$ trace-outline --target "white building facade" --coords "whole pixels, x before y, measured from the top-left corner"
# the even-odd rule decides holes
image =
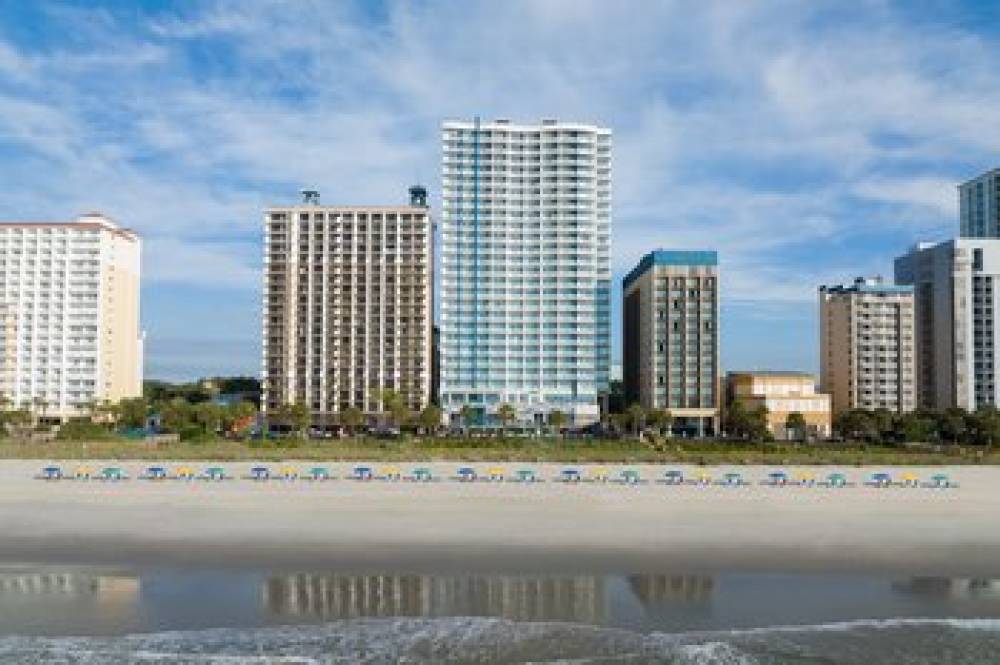
[[[0,222],[0,393],[15,407],[32,409],[41,418],[60,420],[87,413],[95,403],[113,402],[142,395],[143,340],[140,328],[140,239],[133,231],[122,228],[101,214],[88,214],[73,222],[43,223]]]
[[[537,426],[558,410],[579,426],[599,419],[599,397],[607,391],[610,365],[610,265],[611,131],[597,126],[547,120],[537,124],[515,124],[502,120],[485,123],[478,121],[444,122],[440,266],[441,404],[451,422],[491,426],[501,403],[513,406],[522,425]]]
[[[1000,344],[1000,332],[995,322],[1000,294],[1000,238],[959,238],[936,244],[922,243],[895,261],[895,279],[898,284],[912,285],[914,290],[918,396],[921,407],[933,409],[959,407],[968,410],[1000,404],[996,354]]]

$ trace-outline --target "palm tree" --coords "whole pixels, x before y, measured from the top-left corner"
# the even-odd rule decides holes
[[[361,410],[356,407],[352,406],[341,411],[338,415],[338,420],[340,425],[347,429],[352,436],[356,435],[356,430],[364,423],[364,415]]]
[[[634,403],[626,409],[626,414],[628,421],[632,427],[634,434],[638,437],[640,432],[643,428],[646,412],[640,404]]]
[[[792,412],[787,415],[785,424],[786,430],[786,436],[790,439],[794,436],[799,439],[805,439],[806,435],[807,423],[802,413],[798,412]]]
[[[419,424],[428,434],[435,432],[441,425],[442,410],[435,405],[430,404],[421,411],[419,415]]]
[[[468,404],[464,404],[460,410],[460,417],[463,427],[471,427],[476,414],[475,409]]]
[[[568,416],[560,410],[555,410],[549,413],[549,425],[559,434],[564,426],[565,427],[568,421]]]
[[[507,429],[511,423],[515,421],[517,417],[517,411],[513,404],[505,403],[499,406],[496,412],[496,417],[501,423],[503,430]]]

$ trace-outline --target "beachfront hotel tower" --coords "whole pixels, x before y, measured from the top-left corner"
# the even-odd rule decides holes
[[[626,404],[638,403],[645,409],[664,409],[673,417],[673,428],[678,434],[692,436],[714,435],[719,429],[719,279],[717,253],[713,251],[678,251],[658,250],[646,254],[623,281],[623,375]]]
[[[142,395],[143,341],[140,326],[140,239],[135,232],[121,227],[105,216],[95,212],[67,222],[0,222],[0,394],[14,407],[30,409],[42,420],[59,421],[90,412],[93,405]]]
[[[960,236],[967,238],[1000,238],[1000,169],[994,169],[959,185]]]
[[[936,244],[921,243],[895,261],[895,282],[912,286],[914,290],[916,363],[918,403],[923,408],[941,410],[956,406],[971,411],[980,407],[1000,405],[1000,382],[997,377],[997,352],[1000,347],[1000,327],[995,324],[995,317],[1000,310],[1000,238],[958,238]]]
[[[830,395],[833,415],[852,409],[884,409],[898,413],[910,412],[916,407],[914,301],[912,286],[887,284],[877,278],[857,278],[852,285],[820,286],[819,291],[821,392]]]
[[[414,412],[427,406],[431,392],[433,230],[424,187],[410,188],[410,205],[348,206],[320,206],[318,192],[306,190],[300,205],[270,207],[265,213],[263,309],[263,409],[269,413],[284,405],[303,404],[309,408],[315,426],[333,425],[336,414],[352,406],[370,415],[384,411],[382,396],[387,391],[397,392]]]
[[[495,423],[498,406],[509,403],[516,410],[518,423],[531,427],[544,423],[552,412],[559,411],[579,426],[599,419],[599,397],[607,391],[610,362],[610,263],[611,131],[591,125],[544,120],[539,124],[517,124],[502,120],[483,122],[476,120],[443,123],[443,153],[440,275],[441,401],[450,422],[489,426]]]

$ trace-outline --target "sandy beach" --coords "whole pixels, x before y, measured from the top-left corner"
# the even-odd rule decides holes
[[[897,571],[915,574],[997,576],[1000,572],[1000,467],[908,468],[924,478],[944,471],[961,485],[957,489],[768,487],[758,484],[773,468],[733,467],[706,469],[715,476],[736,470],[752,483],[745,487],[673,487],[651,482],[637,486],[551,482],[563,466],[533,465],[545,483],[330,481],[136,481],[148,463],[120,463],[132,479],[125,481],[39,481],[34,476],[51,461],[0,461],[0,561],[250,565],[334,565],[364,569],[390,565],[415,569],[556,570],[689,569]],[[453,476],[459,463],[428,464],[438,476]],[[250,464],[226,464],[227,471],[238,478],[249,472]],[[647,480],[663,474],[665,466],[639,466]],[[841,469],[859,483],[875,469]],[[329,463],[329,469],[342,478],[354,465]],[[834,469],[814,468],[820,478]],[[67,462],[62,467],[71,472],[79,463]],[[900,475],[902,469],[877,469]],[[787,468],[792,475],[806,468]]]

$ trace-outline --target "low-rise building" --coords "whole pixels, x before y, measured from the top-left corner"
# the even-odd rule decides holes
[[[831,433],[831,396],[816,392],[816,378],[809,373],[789,371],[741,371],[729,373],[727,377],[727,405],[738,403],[748,411],[752,411],[762,406],[766,408],[766,424],[769,431],[776,439],[788,439],[803,435],[810,438],[828,438]],[[805,432],[789,431],[787,425],[789,414],[800,413],[805,423]]]

